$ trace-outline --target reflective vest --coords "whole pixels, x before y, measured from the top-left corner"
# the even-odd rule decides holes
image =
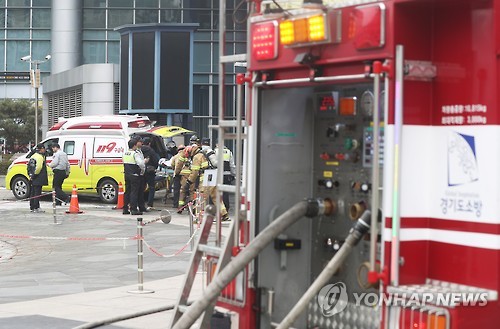
[[[224,147],[223,152],[223,158],[224,164],[223,168],[224,172],[224,175],[229,175],[231,174],[230,161],[232,156],[231,152],[228,148]]]
[[[129,149],[129,150],[125,152],[122,158],[123,159],[125,176],[126,175],[132,175],[139,176],[141,171],[140,168],[137,164],[135,159],[135,155],[136,151]]]

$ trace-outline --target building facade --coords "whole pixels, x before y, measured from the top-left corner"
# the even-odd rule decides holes
[[[196,131],[203,136],[209,136],[208,124],[216,124],[217,108],[218,42],[219,0],[0,0],[0,98],[34,98],[34,91],[26,77],[30,69],[30,63],[21,61],[21,57],[28,55],[34,60],[40,60],[51,54],[51,60],[39,65],[43,78],[53,74],[57,75],[78,67],[87,64],[120,64],[120,33],[114,30],[118,27],[129,24],[166,23],[198,23],[199,27],[194,34],[193,63],[193,114],[175,114],[173,123],[183,125]],[[246,2],[239,0],[227,0],[226,48],[228,55],[244,53],[246,48]],[[44,95],[43,114],[46,119],[43,126],[46,131],[62,113],[51,113],[50,96],[63,97],[57,93],[69,93],[79,87],[75,85],[70,88],[51,88],[49,95]],[[227,88],[227,116],[234,116],[234,88]],[[234,81],[234,67],[228,66],[226,73],[230,81]],[[115,94],[106,98],[107,102],[116,95],[116,86],[112,76],[108,76]],[[83,107],[79,111],[80,102],[76,101],[74,111],[83,115],[87,114]],[[166,114],[159,121],[166,124]],[[114,106],[112,111],[120,110]],[[72,96],[77,100],[78,94]],[[107,71],[114,72],[113,68]]]

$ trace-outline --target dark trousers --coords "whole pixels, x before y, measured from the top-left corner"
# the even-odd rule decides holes
[[[181,177],[180,175],[176,175],[173,179],[173,206],[174,208],[178,208],[179,206],[179,202],[181,183]]]
[[[53,179],[53,183],[52,187],[56,192],[56,202],[57,204],[61,204],[63,202],[67,202],[68,196],[66,195],[62,189],[62,185],[63,183],[66,178],[66,174],[65,170],[61,170],[55,169],[53,171],[54,175]]]
[[[229,211],[230,207],[229,194],[228,192],[223,192],[222,198],[223,200],[223,202],[227,211]],[[223,184],[228,185],[232,185],[233,180],[233,176],[229,175],[224,175],[223,178]]]
[[[152,173],[154,174],[145,174],[145,182],[148,186],[149,191],[148,192],[148,196],[147,205],[151,207],[153,206],[155,193],[155,180],[156,174]]]
[[[32,210],[40,208],[40,204],[39,202],[42,190],[42,186],[38,185],[31,185],[30,188],[30,210]]]
[[[124,201],[124,205],[123,212],[129,209],[132,211],[137,211],[139,194],[139,191],[143,194],[143,191],[139,190],[140,186],[140,177],[132,175],[125,175],[125,186]]]

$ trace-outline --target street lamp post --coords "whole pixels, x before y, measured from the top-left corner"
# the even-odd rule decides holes
[[[51,55],[47,55],[43,60],[32,60],[30,54],[21,58],[21,61],[30,62],[30,78],[31,84],[35,90],[35,145],[39,144],[38,143],[38,102],[39,96],[40,78],[40,74],[39,65],[46,62],[51,59]],[[35,69],[32,68],[34,64]]]

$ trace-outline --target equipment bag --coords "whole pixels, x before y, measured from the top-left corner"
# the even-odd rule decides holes
[[[27,164],[27,175],[31,177],[35,175],[36,169],[36,160],[34,158],[30,158]]]

